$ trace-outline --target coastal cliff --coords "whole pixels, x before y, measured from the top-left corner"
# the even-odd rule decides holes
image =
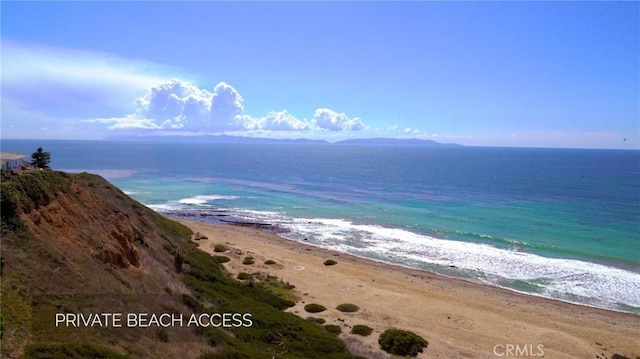
[[[163,217],[132,199],[100,177],[89,173],[73,174],[51,171],[32,171],[15,174],[2,172],[2,240],[1,244],[2,266],[1,356],[9,358],[70,357],[98,357],[253,358],[286,356],[293,358],[351,358],[342,342],[319,327],[283,310],[294,303],[258,285],[249,285],[231,279],[216,258],[199,250],[191,239],[193,233],[187,227]],[[186,317],[205,313],[236,314],[249,315],[242,325],[218,326],[187,322]],[[138,313],[136,325],[123,325],[113,320],[118,313],[124,317]],[[143,321],[140,312],[150,317],[172,316],[174,323]]]

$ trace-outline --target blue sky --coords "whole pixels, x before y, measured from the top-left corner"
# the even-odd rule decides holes
[[[260,137],[337,139],[368,137],[421,138],[472,145],[610,148],[640,148],[640,3],[634,2],[170,2],[1,2],[2,28],[2,138],[92,139],[121,134],[230,134]]]

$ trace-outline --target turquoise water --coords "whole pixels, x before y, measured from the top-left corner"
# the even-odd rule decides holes
[[[390,146],[300,145],[244,145],[200,143],[150,143],[59,141],[25,141],[3,140],[2,151],[30,153],[40,145],[52,153],[52,167],[75,172],[85,170],[101,174],[135,199],[168,215],[192,215],[210,221],[232,219],[273,223],[285,230],[284,237],[355,254],[478,281],[532,294],[617,310],[640,312],[640,151],[488,148],[439,148]]]

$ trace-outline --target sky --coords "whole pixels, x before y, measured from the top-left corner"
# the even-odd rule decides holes
[[[255,137],[324,139],[331,141],[352,138],[415,138],[482,146],[604,148],[640,149],[640,3],[636,2],[263,2],[4,2],[0,2],[1,26],[1,138],[62,139],[98,139],[120,135],[181,135],[224,134]]]

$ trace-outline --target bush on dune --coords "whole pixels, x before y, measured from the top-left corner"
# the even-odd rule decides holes
[[[423,348],[427,348],[428,344],[427,340],[412,332],[398,329],[388,329],[380,335],[378,342],[382,350],[383,350],[391,354],[405,356],[417,356],[418,354],[423,352]]]

